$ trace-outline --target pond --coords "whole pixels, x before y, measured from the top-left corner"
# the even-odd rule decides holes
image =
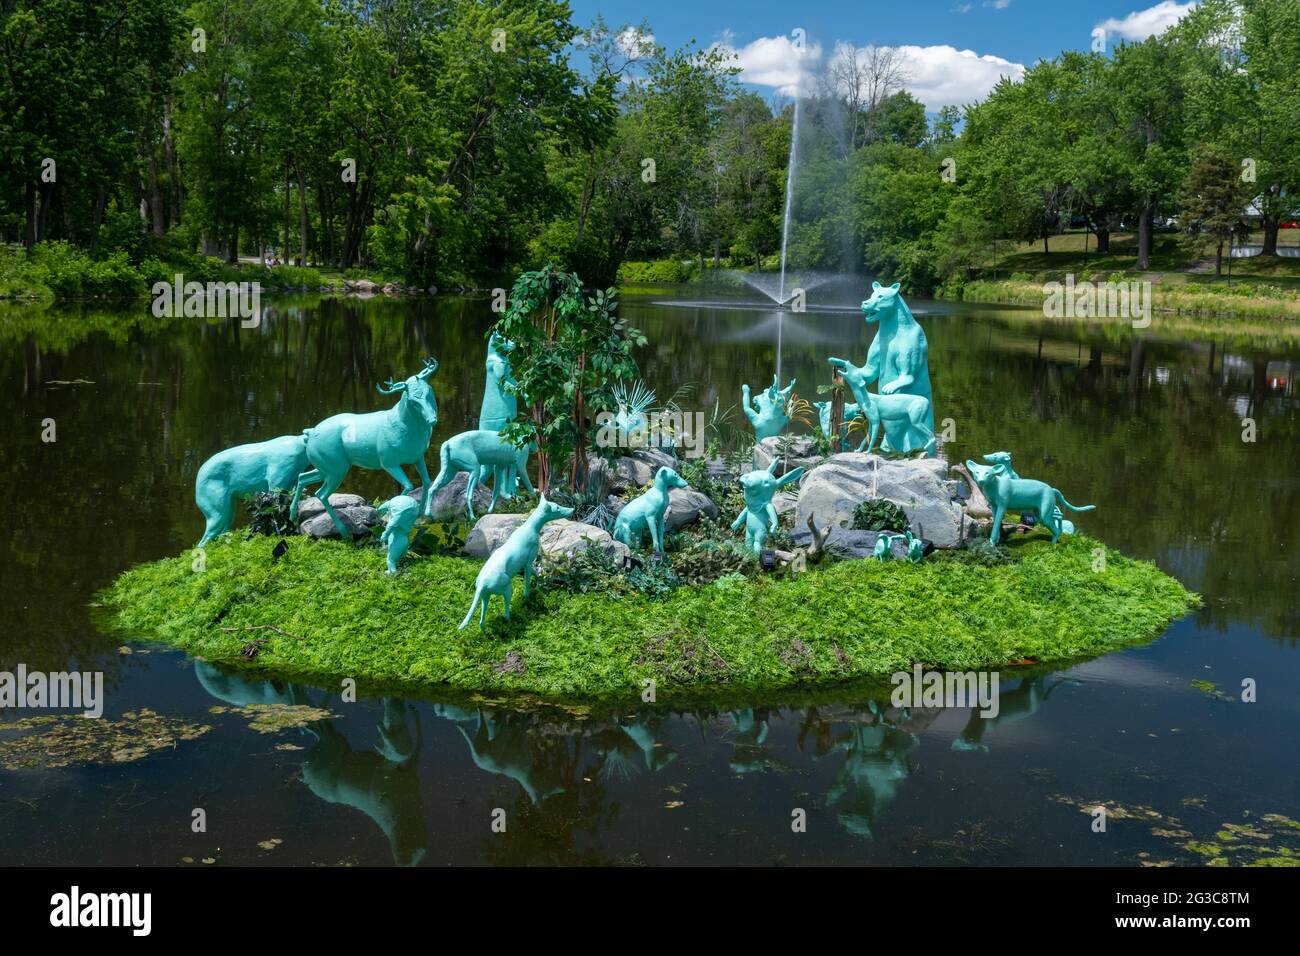
[[[196,467],[219,448],[297,431],[336,411],[385,407],[373,384],[436,355],[440,422],[433,445],[477,422],[489,298],[359,299],[273,298],[258,329],[231,322],[151,318],[147,303],[46,311],[31,305],[0,310],[0,493],[7,529],[0,547],[0,669],[104,671],[109,761],[0,770],[0,854],[10,864],[438,864],[616,863],[1125,864],[1247,859],[1261,845],[1297,847],[1296,830],[1278,822],[1300,817],[1300,613],[1296,604],[1300,538],[1300,404],[1296,349],[1160,337],[1160,319],[1146,332],[1043,323],[1026,311],[911,301],[929,337],[937,420],[953,419],[950,461],[1010,448],[1019,468],[1099,507],[1080,518],[1081,529],[1129,555],[1153,561],[1203,596],[1204,605],[1150,644],[1065,668],[1013,667],[1001,672],[1001,715],[990,721],[963,709],[891,709],[887,690],[844,689],[799,707],[776,699],[687,712],[643,707],[634,688],[623,710],[464,700],[373,698],[345,704],[338,690],[234,678],[178,652],[106,633],[90,603],[123,569],[191,548],[203,529],[192,495]],[[753,300],[695,301],[664,292],[625,296],[621,313],[650,338],[637,358],[661,398],[692,382],[683,407],[706,412],[737,403],[741,383],[769,384],[780,323],[782,372],[807,399],[827,377],[827,354],[863,359],[873,333],[850,307],[781,316]],[[354,471],[343,489],[372,497],[394,493],[388,476]],[[1093,832],[1093,806],[1111,811],[1106,833]],[[312,704],[316,711],[247,708],[275,703]],[[1254,419],[1257,440],[1243,441],[1242,418]],[[807,832],[792,831],[795,810],[806,810]],[[1241,701],[1246,679],[1257,685],[1257,701]],[[164,720],[138,729],[144,710]]]

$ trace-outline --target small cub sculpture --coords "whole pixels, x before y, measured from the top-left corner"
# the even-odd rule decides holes
[[[202,546],[215,537],[228,531],[233,521],[236,497],[243,494],[294,489],[300,473],[309,467],[306,449],[308,439],[303,435],[277,437],[266,441],[235,446],[217,453],[203,463],[196,476],[195,502],[206,518],[205,531],[197,546]]]
[[[547,500],[543,493],[537,507],[500,547],[489,556],[477,577],[474,599],[467,614],[459,626],[462,631],[472,618],[476,607],[481,606],[479,625],[481,631],[485,623],[488,604],[492,595],[501,595],[505,604],[505,620],[509,620],[513,577],[522,572],[524,579],[524,598],[528,594],[543,526],[550,521],[571,516],[575,509],[557,505]]]
[[[1066,500],[1061,492],[1044,482],[1031,479],[1011,478],[1003,464],[982,465],[968,459],[966,463],[967,468],[987,498],[993,511],[993,521],[990,539],[995,545],[999,542],[1003,517],[1009,508],[1022,512],[1033,511],[1040,522],[1051,530],[1054,545],[1063,532],[1058,503],[1076,512],[1095,510],[1095,505],[1075,506]]]
[[[614,537],[630,548],[637,549],[643,542],[645,532],[649,532],[654,552],[663,552],[665,533],[665,518],[670,499],[670,488],[688,488],[688,484],[674,469],[665,466],[659,468],[648,490],[625,506],[619,513],[615,522]]]
[[[387,545],[387,574],[396,575],[399,562],[410,546],[410,532],[420,513],[420,503],[408,495],[403,494],[395,497],[383,503],[378,509],[378,513],[385,517],[385,527],[379,540]]]
[[[777,527],[777,515],[771,499],[779,488],[799,479],[805,470],[801,467],[793,469],[779,478],[774,475],[779,459],[774,458],[767,469],[757,469],[740,476],[745,502],[745,508],[730,526],[733,532],[744,526],[746,545],[756,554],[761,552],[768,537]]]
[[[754,429],[756,441],[779,435],[790,421],[787,411],[787,404],[796,382],[793,378],[785,389],[779,388],[779,378],[774,375],[773,384],[752,399],[749,384],[742,385],[742,409]]]
[[[490,469],[493,476],[493,493],[489,511],[493,510],[500,497],[512,497],[517,481],[522,483],[530,494],[534,491],[526,470],[529,451],[527,447],[519,448],[504,440],[495,431],[480,429],[459,433],[443,443],[440,449],[440,470],[429,491],[430,497],[451,482],[458,473],[465,472],[469,475],[466,491],[466,508],[470,522],[476,520],[472,505],[474,492],[484,470]]]
[[[823,434],[830,439],[834,437],[831,433],[831,410],[832,402],[828,401],[811,403],[817,411],[819,427]],[[843,413],[840,438],[844,438],[848,430],[848,424],[855,419],[859,418],[861,414],[860,406],[856,403],[845,403],[843,407]]]

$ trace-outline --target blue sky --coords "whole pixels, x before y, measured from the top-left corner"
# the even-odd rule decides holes
[[[611,27],[648,20],[656,41],[673,49],[694,38],[701,45],[725,44],[738,54],[744,80],[761,93],[791,92],[800,70],[790,31],[802,27],[808,40],[803,55],[825,62],[838,43],[902,47],[912,78],[907,87],[933,111],[949,103],[956,105],[982,98],[1001,75],[1018,76],[1023,67],[1067,49],[1089,49],[1095,28],[1105,29],[1108,44],[1141,38],[1167,28],[1195,4],[1176,0],[1124,0],[1120,2],[1073,0],[859,0],[570,0],[578,25],[585,25],[601,13]]]

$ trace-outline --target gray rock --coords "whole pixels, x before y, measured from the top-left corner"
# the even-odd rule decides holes
[[[824,548],[845,558],[867,558],[872,557],[879,532],[841,528],[833,528],[824,541]],[[812,538],[811,533],[805,528],[793,531],[791,537],[795,546],[806,548],[811,544]],[[902,560],[907,558],[906,540],[895,537],[890,548],[894,558]]]
[[[352,494],[336,493],[329,496],[330,506],[355,537],[365,535],[382,520],[376,509],[360,496]],[[301,534],[316,538],[337,538],[341,536],[319,499],[313,496],[302,500],[299,505],[299,530]]]
[[[782,458],[775,474],[781,475],[798,467],[811,469],[823,460],[817,451],[815,443],[812,439],[804,436],[794,436],[786,440],[788,454]],[[755,446],[754,460],[757,468],[766,469],[778,454],[783,437],[775,436],[764,439]]]
[[[563,555],[572,556],[591,547],[598,547],[618,563],[629,553],[627,547],[614,539],[608,532],[592,525],[562,519],[548,523],[542,530],[540,553],[544,558],[554,559]],[[488,514],[479,519],[466,541],[464,552],[471,557],[484,559],[503,544],[528,516],[521,514]]]
[[[837,527],[850,524],[855,506],[865,500],[874,497],[891,501],[901,507],[911,522],[913,533],[931,541],[939,548],[955,548],[961,546],[963,527],[969,532],[970,521],[963,521],[962,502],[957,499],[957,482],[947,479],[948,464],[940,459],[887,460],[875,455],[852,452],[832,456],[805,476],[800,485],[797,527],[805,527],[808,514],[815,514],[818,525]]]
[[[660,467],[677,468],[677,461],[666,453],[657,449],[647,448],[635,450],[628,455],[615,460],[614,469],[610,477],[611,490],[618,492],[631,488],[640,488],[650,482]]]
[[[468,521],[465,505],[465,495],[469,474],[461,473],[455,476],[450,483],[434,494],[429,517],[436,522]],[[476,515],[482,515],[491,505],[492,491],[481,483],[476,486],[474,497],[474,510]],[[417,500],[422,493],[422,486],[416,486],[409,494]]]
[[[680,489],[675,488],[669,490],[669,503],[665,518],[665,529],[670,532],[699,521],[703,515],[711,519],[717,519],[718,513],[716,505],[708,496],[692,488]]]

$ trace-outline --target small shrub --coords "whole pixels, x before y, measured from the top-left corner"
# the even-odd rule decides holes
[[[297,529],[289,514],[289,508],[292,496],[288,491],[279,490],[271,492],[257,492],[243,497],[250,513],[250,524],[248,530],[248,537],[259,535],[279,537],[298,534]]]
[[[855,508],[850,527],[854,530],[881,531],[887,530],[902,533],[910,531],[910,523],[903,509],[894,503],[884,499],[874,499],[861,502]]]

